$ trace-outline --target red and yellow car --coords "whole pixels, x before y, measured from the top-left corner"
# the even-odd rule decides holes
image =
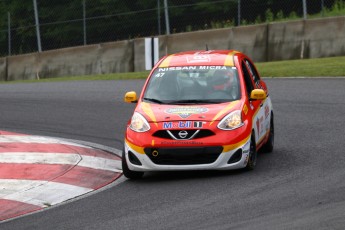
[[[273,151],[274,139],[274,127],[273,110],[267,87],[250,58],[240,52],[232,50],[212,50],[210,51],[192,51],[179,53],[163,57],[154,67],[150,73],[139,97],[132,91],[126,93],[124,100],[129,103],[137,103],[133,115],[129,121],[125,135],[122,163],[123,172],[126,177],[133,179],[141,178],[146,171],[197,170],[223,170],[243,168],[251,170],[256,166],[258,150],[269,152]]]

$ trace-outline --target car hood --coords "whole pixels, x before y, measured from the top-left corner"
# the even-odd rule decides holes
[[[186,105],[176,105],[158,104],[142,102],[137,107],[136,111],[144,115],[148,122],[154,122],[177,121],[185,120],[204,121],[215,121],[220,120],[226,115],[233,111],[241,108],[241,101],[234,101],[230,102],[215,104],[208,104]]]

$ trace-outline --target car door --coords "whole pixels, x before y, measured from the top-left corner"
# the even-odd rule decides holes
[[[257,145],[262,141],[266,134],[269,129],[269,117],[267,117],[267,112],[269,112],[269,105],[267,100],[255,100],[249,102],[249,106],[253,113],[253,125],[255,132],[255,138]],[[244,58],[241,65],[245,80],[248,95],[250,98],[250,92],[254,89],[264,89],[266,92],[266,86],[261,83],[259,75],[251,61],[248,59]]]

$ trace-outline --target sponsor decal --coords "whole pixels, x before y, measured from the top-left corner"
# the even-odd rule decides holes
[[[262,89],[263,89],[263,87],[258,80],[255,84],[257,88]],[[253,80],[255,81],[255,77],[253,77],[254,79]]]
[[[163,129],[181,129],[198,128],[202,128],[205,122],[197,121],[179,121],[177,122],[164,122],[163,125]]]
[[[202,70],[225,70],[228,69],[224,66],[200,66],[199,69]]]
[[[205,70],[227,70],[227,67],[225,66],[185,66],[183,67],[164,67],[158,68],[158,73],[154,76],[157,77],[162,77],[164,76],[165,72],[172,71],[182,71]]]
[[[247,165],[249,160],[249,155],[247,155],[245,161],[244,160],[244,165]]]
[[[174,114],[180,116],[182,118],[187,118],[192,115],[194,114],[198,114],[205,113],[209,110],[207,108],[199,107],[179,107],[175,108],[171,108],[166,110],[165,112],[169,114]]]
[[[185,141],[181,140],[183,141],[163,141],[159,143],[162,145],[181,145],[179,144],[186,145],[203,145],[204,143],[205,142],[191,141]]]
[[[167,129],[180,128],[192,128],[192,122],[190,121],[180,121],[178,122],[164,122],[163,125],[163,129]]]
[[[265,126],[267,132],[268,131],[270,130],[270,122],[266,122],[266,128]]]
[[[163,129],[170,129],[174,127],[175,128],[173,125],[173,122],[164,122],[163,125]]]
[[[266,120],[269,115],[270,111],[269,112],[269,107],[267,104],[265,107],[265,118]]]
[[[159,68],[158,71],[159,72],[176,71],[189,70],[198,70],[196,69],[200,67],[194,66],[185,66],[183,67],[169,67]]]
[[[259,137],[265,130],[264,123],[264,118],[263,116],[259,118],[257,118],[256,124],[258,132]]]
[[[263,134],[265,130],[264,127],[264,117],[262,117],[264,116],[260,117],[260,122],[259,120],[260,126],[260,132],[259,132],[261,136],[262,132]]]
[[[203,126],[203,122],[194,122],[193,125],[194,128],[202,128]]]
[[[257,118],[256,123],[258,134],[260,134],[260,123],[259,118]]]

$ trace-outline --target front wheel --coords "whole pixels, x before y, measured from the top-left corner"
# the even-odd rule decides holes
[[[123,173],[125,176],[126,177],[130,179],[139,179],[143,177],[144,173],[145,172],[139,172],[130,170],[128,167],[126,159],[124,150],[123,149],[122,156],[122,167]]]
[[[257,153],[256,148],[255,135],[253,131],[252,133],[250,143],[249,155],[248,158],[249,158],[246,166],[246,170],[253,170],[255,168],[257,161]]]

